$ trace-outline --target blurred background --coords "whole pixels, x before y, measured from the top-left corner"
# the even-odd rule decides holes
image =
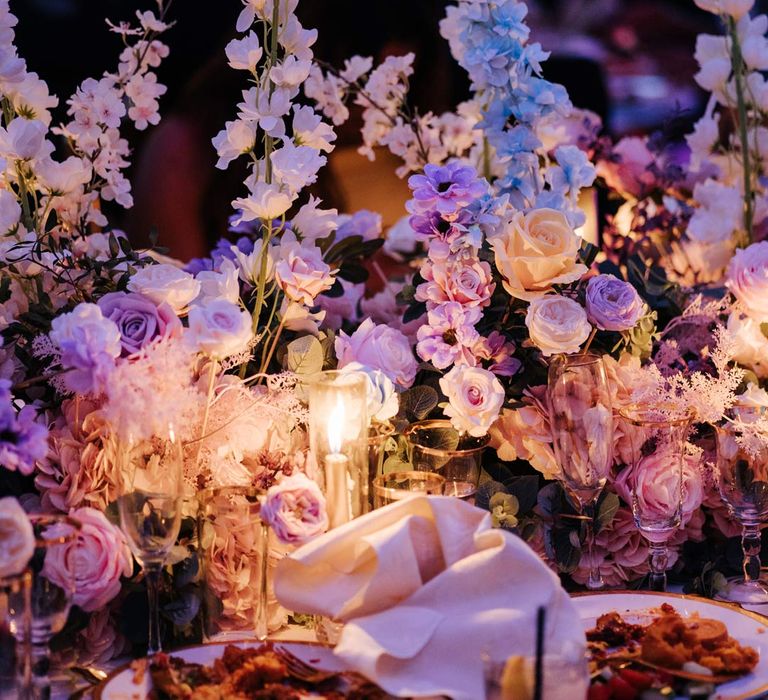
[[[158,71],[158,80],[169,88],[161,100],[162,122],[144,132],[126,134],[135,150],[130,174],[136,204],[119,223],[137,243],[144,243],[153,227],[173,255],[182,259],[203,255],[226,232],[232,199],[242,194],[245,173],[234,162],[227,171],[215,170],[216,155],[210,140],[235,114],[241,90],[246,87],[245,73],[228,68],[223,47],[235,36],[234,23],[243,3],[239,0],[174,0],[169,16],[177,24],[162,37],[172,50]],[[615,136],[646,133],[665,127],[680,138],[704,109],[704,96],[692,80],[697,67],[692,56],[697,33],[719,30],[713,16],[697,9],[691,0],[538,0],[528,2],[532,38],[553,54],[544,67],[547,79],[566,85],[574,105],[598,112],[607,132]],[[437,28],[448,3],[441,0],[303,0],[297,12],[303,25],[320,31],[314,54],[337,66],[354,53],[380,58],[412,51],[417,55],[410,99],[422,113],[447,111],[469,95],[464,71],[453,60]],[[116,22],[155,4],[144,0],[11,0],[11,9],[18,15],[17,44],[30,69],[38,72],[63,103],[83,79],[116,68],[121,39],[107,30],[105,16]],[[363,208],[381,212],[385,229],[403,215],[408,185],[394,176],[395,159],[383,152],[373,164],[357,154],[359,118],[354,117],[338,131],[337,145],[315,189],[326,205],[348,213]]]

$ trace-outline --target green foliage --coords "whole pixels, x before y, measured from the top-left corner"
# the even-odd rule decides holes
[[[325,354],[324,349],[320,341],[315,337],[311,335],[306,335],[295,339],[287,344],[285,359],[285,368],[290,371],[302,376],[306,376],[314,374],[322,370],[324,364]]]

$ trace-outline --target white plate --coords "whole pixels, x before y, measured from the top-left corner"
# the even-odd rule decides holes
[[[138,684],[134,683],[134,671],[127,666],[114,672],[95,693],[95,700],[145,700],[151,688],[151,682],[148,671],[144,676],[142,683]],[[288,642],[278,641],[280,645],[304,661],[324,670],[333,671],[343,671],[339,661],[334,656],[331,648],[309,642]],[[241,647],[258,647],[260,642],[251,641],[206,644],[179,649],[168,652],[172,655],[193,663],[210,664],[222,655],[225,645],[232,644]]]
[[[741,643],[755,648],[760,653],[760,659],[753,673],[731,682],[718,686],[714,698],[718,700],[744,700],[761,697],[768,693],[768,618],[730,604],[697,597],[670,593],[638,592],[617,592],[575,595],[573,601],[581,617],[586,629],[594,627],[597,617],[609,611],[615,611],[622,615],[630,612],[632,617],[642,617],[666,601],[684,617],[697,613],[702,617],[719,620],[726,625],[730,636]]]

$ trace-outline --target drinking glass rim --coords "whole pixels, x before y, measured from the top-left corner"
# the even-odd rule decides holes
[[[590,365],[600,363],[603,361],[603,356],[592,352],[588,352],[584,353],[577,353],[567,354],[563,353],[556,355],[550,364],[551,367],[556,361],[562,361],[572,367],[577,367]]]
[[[331,383],[336,379],[342,377],[351,381],[346,383],[347,386],[355,386],[358,384],[366,385],[363,383],[368,379],[366,373],[361,370],[354,370],[345,372],[339,369],[334,369],[330,370],[322,370],[306,376],[302,378],[301,383],[308,387],[322,384],[324,380]],[[344,386],[345,384],[340,384],[340,386]]]
[[[642,407],[638,404],[630,404],[619,409],[618,412],[620,416],[635,426],[642,426],[665,425],[679,426],[692,422],[695,416],[695,412],[692,407],[688,407],[682,411],[673,404],[665,404],[648,408]],[[660,415],[656,418],[649,418],[645,419],[636,417],[634,413],[642,411],[644,412],[659,411],[663,410],[665,406],[676,409],[677,417],[673,417]]]
[[[477,438],[470,436],[473,439],[482,441],[481,445],[464,449],[455,449],[451,450],[424,446],[411,440],[410,436],[418,430],[430,427],[449,427],[455,429],[450,421],[446,419],[430,419],[412,423],[403,433],[404,437],[412,447],[416,447],[428,454],[447,455],[457,456],[460,455],[467,455],[484,450],[488,445],[490,441],[490,435],[487,434],[481,437]],[[462,434],[457,430],[455,431],[461,436]]]
[[[20,584],[27,586],[31,586],[32,582],[32,573],[29,568],[24,568],[20,573],[3,577],[0,577],[0,589],[7,588]]]
[[[82,523],[74,517],[64,514],[29,514],[28,517],[33,526],[38,525],[47,526],[45,525],[65,524],[73,528],[74,532],[49,539],[43,539],[35,536],[35,546],[39,548],[57,545],[66,544],[73,541],[79,534],[82,530]]]

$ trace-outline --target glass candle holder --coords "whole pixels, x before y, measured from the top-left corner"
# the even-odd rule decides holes
[[[368,379],[364,374],[353,372],[326,371],[314,376],[309,383],[309,412],[310,446],[320,468],[320,485],[325,495],[329,519],[330,528],[335,528],[367,512],[369,508],[368,469],[368,432],[367,399]]]
[[[445,487],[445,478],[433,472],[415,471],[405,471],[403,472],[392,472],[379,476],[374,479],[372,487],[374,504],[374,508],[379,508],[401,500],[420,495],[441,495]]]
[[[205,642],[220,642],[252,637],[262,640],[267,639],[269,628],[268,525],[261,520],[261,500],[264,494],[257,489],[246,487],[208,488],[199,493],[198,530],[199,549],[203,570],[203,637]]]
[[[32,620],[31,605],[32,575],[30,571],[26,571],[21,574],[0,579],[0,700],[27,700],[32,698],[31,651],[30,645]]]
[[[444,479],[443,495],[454,496],[467,500],[472,499],[477,488],[481,470],[482,454],[490,439],[487,435],[479,438],[458,433],[448,420],[430,420],[413,423],[405,432],[410,460],[413,470],[439,473]]]
[[[367,440],[368,462],[369,504],[371,507],[375,507],[372,486],[375,479],[382,474],[387,440],[394,436],[395,432],[394,426],[389,423],[384,423],[376,421],[371,424]]]

